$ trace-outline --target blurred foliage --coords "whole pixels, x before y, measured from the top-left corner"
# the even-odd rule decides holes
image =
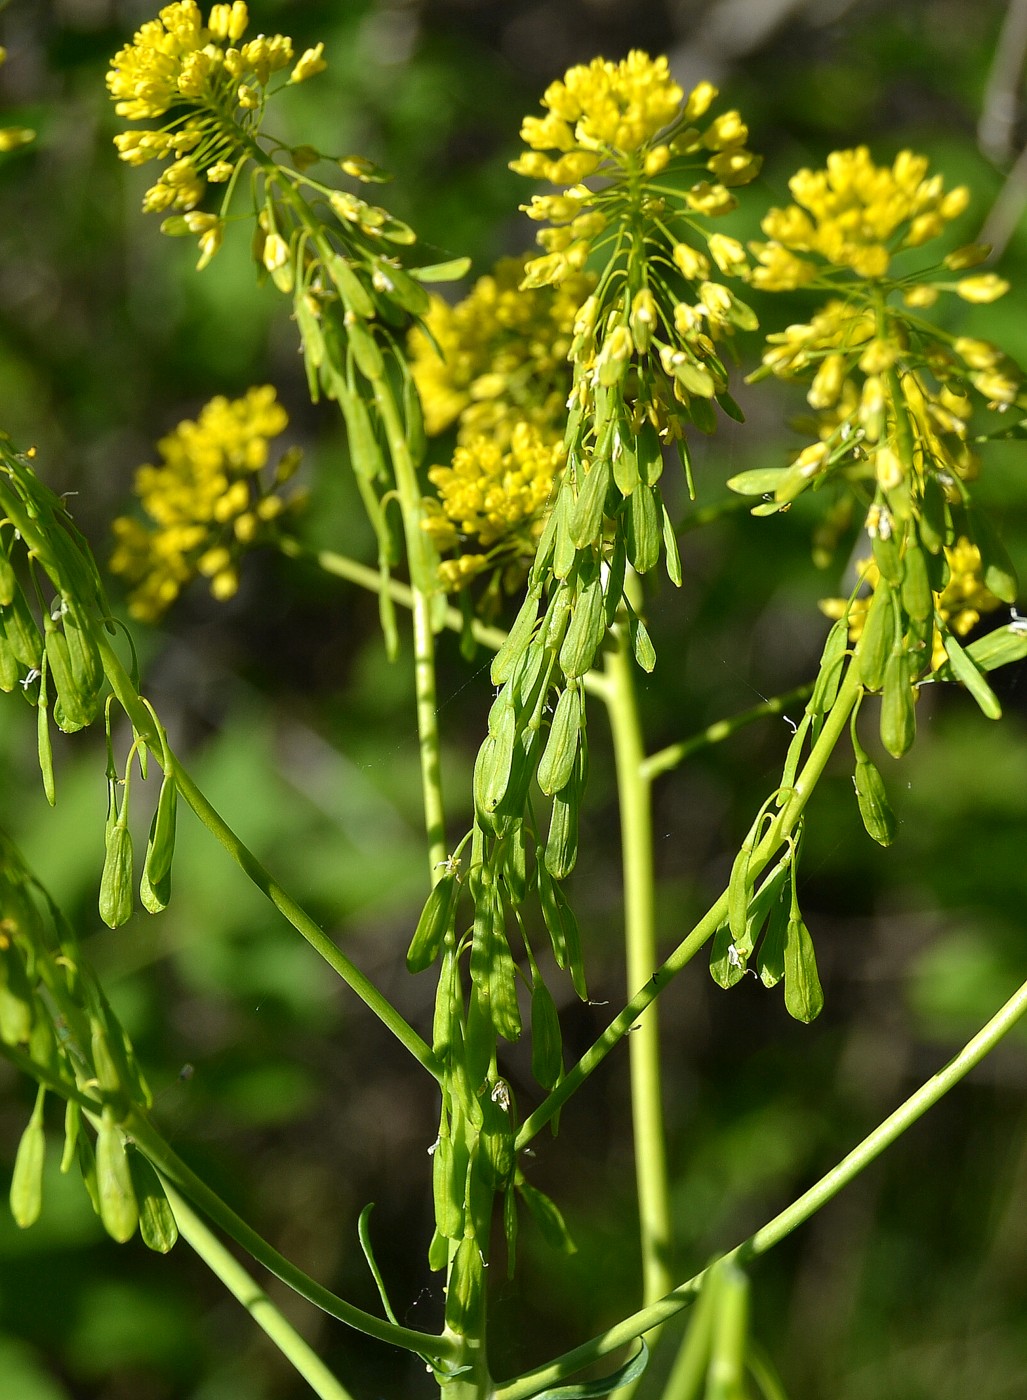
[[[889,853],[863,837],[849,774],[840,763],[818,793],[807,840],[803,907],[818,939],[828,1012],[813,1029],[797,1025],[749,978],[727,998],[697,966],[666,992],[667,1115],[682,1276],[756,1225],[813,1180],[949,1054],[1022,979],[1027,777],[1027,676],[1000,676],[1006,721],[992,729],[961,693],[923,694],[917,748],[898,766],[884,758],[901,834]],[[974,237],[1005,177],[977,148],[975,132],[1006,6],[998,0],[817,1],[685,0],[265,0],[252,6],[259,24],[327,45],[329,72],[282,103],[296,139],[366,154],[397,174],[390,205],[443,251],[473,254],[476,271],[530,243],[523,182],[506,170],[522,116],[566,65],[638,46],[668,53],[685,83],[710,75],[745,113],[767,166],[731,231],[751,235],[760,206],[782,199],[790,171],[838,146],[867,142],[880,160],[911,144],[977,196],[958,236]],[[57,811],[47,809],[34,770],[31,710],[9,699],[0,736],[0,776],[13,833],[80,930],[159,1092],[158,1113],[177,1149],[304,1268],[365,1307],[377,1300],[356,1245],[356,1215],[376,1199],[371,1231],[402,1323],[437,1324],[439,1284],[421,1265],[430,1235],[426,1150],[434,1135],[431,1094],[410,1095],[406,1061],[200,832],[184,820],[171,909],[110,935],[94,912],[105,790],[92,736],[60,743]],[[37,126],[38,145],[0,159],[0,378],[4,426],[29,443],[101,556],[133,471],[158,436],[210,395],[275,381],[308,459],[310,541],[366,556],[370,552],[332,411],[309,409],[294,331],[271,292],[255,293],[247,248],[232,243],[197,277],[193,249],[163,240],[136,212],[146,175],[118,166],[103,83],[106,60],[152,9],[138,0],[13,0],[0,17],[3,121]],[[403,973],[401,955],[421,896],[417,753],[406,652],[392,667],[381,657],[375,600],[276,559],[250,559],[240,596],[221,607],[195,592],[143,644],[149,694],[212,801],[418,1027],[430,1022],[431,987]],[[1027,1108],[1024,1036],[1012,1040],[861,1179],[755,1270],[756,1327],[798,1400],[992,1400],[1020,1395],[1027,1364]],[[183,1245],[166,1260],[106,1244],[83,1194],[51,1165],[43,1220],[24,1234],[0,1211],[0,1390],[15,1400],[287,1400],[305,1389]],[[649,599],[660,665],[642,695],[651,743],[670,742],[808,677],[826,630],[815,601],[837,591],[846,560],[820,575],[809,561],[810,514],[803,503],[768,522],[734,512],[685,538],[685,588]],[[637,1301],[626,1065],[616,1056],[564,1112],[559,1143],[540,1139],[531,1171],[564,1208],[580,1252],[556,1257],[524,1230],[524,1275],[496,1293],[496,1331],[529,1340],[495,1366],[524,1367],[595,1332]],[[727,857],[776,774],[787,729],[780,719],[752,728],[656,786],[660,908],[669,947],[725,881]],[[575,898],[592,945],[594,997],[618,1002],[619,870],[612,772],[596,746]],[[742,392],[747,427],[697,445],[700,505],[722,500],[728,475],[783,460],[795,401],[767,384]],[[484,655],[468,665],[452,643],[442,647],[441,711],[454,830],[466,814],[469,772],[488,700]],[[406,1358],[388,1354],[271,1289],[357,1396],[429,1394],[430,1384]],[[1006,540],[1027,575],[1022,454],[1017,446],[990,472],[986,489],[1007,511]],[[28,1086],[0,1074],[0,1160],[7,1171],[30,1103]],[[1027,325],[1015,294],[973,322],[1027,363]],[[591,1043],[609,1012],[602,1005],[567,1007],[569,1052]],[[1027,230],[1018,229],[1002,262],[1015,287],[1027,286]],[[638,1397],[656,1393],[659,1358]]]

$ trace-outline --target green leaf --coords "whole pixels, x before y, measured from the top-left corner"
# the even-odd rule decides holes
[[[643,1339],[639,1339],[640,1344],[639,1351],[623,1366],[609,1376],[595,1381],[552,1388],[536,1394],[530,1400],[597,1400],[638,1379],[646,1369],[649,1357],[647,1345]]]

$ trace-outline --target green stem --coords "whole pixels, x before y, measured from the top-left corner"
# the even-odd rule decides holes
[[[1008,1001],[950,1061],[918,1089],[811,1188],[726,1256],[743,1263],[767,1253],[836,1195],[986,1057],[1027,1011],[1027,982],[1023,983]],[[664,1322],[696,1299],[709,1270],[705,1269],[683,1283],[657,1302],[633,1314],[599,1336],[546,1365],[497,1387],[492,1400],[527,1400],[586,1366],[596,1362]]]
[[[161,1176],[161,1183],[172,1209],[181,1236],[236,1298],[321,1400],[354,1400],[350,1394],[328,1369],[308,1344],[284,1317],[246,1271],[192,1210],[166,1177]]]
[[[451,1356],[454,1347],[449,1339],[398,1326],[350,1304],[319,1284],[282,1255],[240,1217],[185,1164],[141,1114],[132,1111],[123,1124],[125,1131],[162,1177],[166,1178],[214,1223],[256,1260],[296,1292],[327,1314],[376,1339],[414,1352],[432,1361]]]
[[[381,382],[375,386],[376,400],[386,435],[393,464],[402,517],[411,584],[414,648],[415,690],[426,833],[428,837],[429,877],[433,883],[440,879],[447,854],[444,807],[441,783],[440,740],[438,727],[434,635],[432,623],[433,597],[440,589],[430,564],[422,522],[422,496],[397,405],[388,384]]]
[[[651,801],[651,787],[644,774],[645,758],[629,640],[623,625],[615,628],[615,649],[606,655],[606,673],[609,683],[605,698],[612,733],[620,813],[625,912],[626,966],[628,989],[633,992],[646,985],[657,965]],[[663,1119],[658,1009],[654,1003],[639,1019],[629,1042],[635,1170],[640,1222],[644,1301],[652,1302],[671,1287],[670,1253],[672,1232]]]
[[[441,1071],[433,1051],[365,974],[358,969],[327,936],[308,913],[284,890],[227,824],[169,750],[172,770],[180,793],[203,824],[220,843],[248,877],[302,936],[434,1078],[439,1079]],[[164,749],[153,718],[144,704],[105,635],[100,631],[98,638],[104,669],[119,702],[125,710],[135,730],[144,740],[159,763],[164,762]]]
[[[371,592],[380,593],[383,585],[393,601],[408,609],[414,608],[414,593],[409,585],[390,577],[384,582],[379,571],[348,557],[329,550],[308,550],[292,537],[280,536],[277,541],[279,549],[288,557],[298,559],[308,558],[328,574],[345,579]],[[473,617],[470,623],[471,634],[478,643],[497,652],[507,636],[501,628],[490,626]],[[447,606],[444,611],[440,608],[435,621],[441,620],[447,629],[460,633],[466,625],[464,615],[455,607]],[[592,671],[580,678],[585,690],[592,694],[604,695],[607,687],[606,677],[596,671]]]
[[[811,682],[783,694],[767,699],[760,704],[731,717],[715,722],[688,739],[661,749],[643,760],[641,767],[643,776],[650,780],[676,767],[702,749],[726,740],[740,730],[764,717],[782,715],[787,709],[809,697],[814,687]]]
[[[523,1123],[516,1137],[516,1150],[522,1150],[608,1055],[662,990],[687,964],[727,917],[728,900],[726,891],[653,974],[559,1084]],[[856,667],[850,663],[833,706],[802,769],[778,813],[754,851],[749,864],[755,878],[794,829],[835,746],[844,731],[861,688]]]

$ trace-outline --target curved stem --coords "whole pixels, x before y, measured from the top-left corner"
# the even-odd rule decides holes
[[[765,717],[783,715],[788,708],[808,698],[814,688],[811,682],[780,695],[766,699],[762,703],[728,718],[713,723],[696,735],[660,750],[645,758],[640,766],[643,776],[650,780],[676,767],[702,749],[723,741],[745,727]]]
[[[837,1194],[973,1069],[1027,1012],[1027,982],[1023,983],[1008,1001],[948,1063],[920,1087],[813,1186],[726,1256],[743,1263],[769,1251]],[[706,1268],[670,1292],[656,1303],[633,1314],[599,1336],[548,1364],[496,1388],[493,1400],[525,1400],[627,1344],[668,1319],[696,1299],[708,1272]]]
[[[439,1079],[441,1071],[433,1051],[392,1005],[371,980],[352,963],[311,917],[278,883],[223,819],[168,749],[172,769],[180,793],[197,816],[249,878],[311,946],[345,982],[434,1078]],[[100,632],[98,642],[105,672],[119,702],[125,710],[135,730],[147,744],[158,763],[166,763],[165,748],[152,716],[143,702],[106,637]]]
[[[282,1255],[240,1217],[185,1164],[141,1114],[133,1111],[124,1122],[125,1131],[162,1177],[168,1180],[199,1209],[254,1258],[283,1282],[322,1311],[358,1330],[377,1339],[414,1352],[430,1360],[440,1359],[452,1354],[452,1343],[446,1338],[398,1326],[350,1304],[316,1282]]]
[[[181,1236],[242,1305],[321,1400],[351,1400],[353,1398],[239,1263],[193,1211],[167,1178],[159,1173],[162,1186],[170,1204]]]
[[[728,902],[726,890],[667,959],[663,962],[560,1083],[522,1124],[516,1139],[517,1151],[526,1146],[623,1038],[665,985],[677,975],[726,919]],[[844,731],[854,704],[862,691],[856,667],[850,663],[833,706],[804,765],[767,832],[752,853],[750,868],[755,874],[763,868],[795,828],[835,746]]]
[[[615,649],[607,654],[606,673],[609,684],[604,698],[612,731],[620,815],[625,909],[626,969],[629,992],[639,989],[649,981],[657,964],[651,802],[651,787],[644,774],[645,757],[629,641],[624,626],[615,628]],[[653,1004],[639,1018],[629,1042],[632,1114],[636,1184],[640,1222],[644,1302],[654,1301],[669,1289],[672,1278],[670,1262],[672,1228],[667,1177],[657,1005]]]

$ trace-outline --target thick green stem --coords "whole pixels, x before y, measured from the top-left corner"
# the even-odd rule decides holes
[[[402,517],[411,585],[414,649],[416,710],[419,741],[423,798],[428,846],[429,876],[433,883],[440,878],[447,855],[445,820],[441,781],[440,741],[438,727],[434,635],[432,622],[433,598],[440,586],[432,574],[422,523],[422,496],[397,405],[389,386],[383,381],[376,386],[376,399],[388,442]]]
[[[165,1177],[160,1178],[175,1217],[181,1236],[236,1298],[321,1400],[352,1400],[352,1396],[328,1369],[308,1344],[284,1317],[236,1259],[212,1233]]]
[[[560,1083],[522,1124],[516,1139],[516,1150],[522,1150],[608,1055],[671,979],[679,973],[727,917],[728,898],[726,890],[698,923],[654,973]],[[850,663],[833,706],[802,769],[765,834],[753,852],[749,865],[754,874],[761,871],[795,828],[835,746],[844,731],[861,689],[856,667]]]
[[[972,1070],[1027,1012],[1027,985],[1026,981],[991,1019],[942,1069],[929,1079],[810,1189],[727,1255],[743,1263],[769,1251],[828,1202]],[[696,1299],[708,1272],[707,1268],[677,1287],[660,1301],[633,1314],[599,1336],[545,1365],[495,1389],[494,1400],[526,1400],[608,1355],[667,1320]]]
[[[374,1316],[340,1298],[311,1278],[282,1255],[240,1217],[184,1163],[142,1115],[132,1112],[124,1123],[124,1129],[163,1178],[168,1180],[215,1224],[267,1269],[296,1292],[327,1314],[376,1339],[414,1352],[430,1360],[451,1357],[455,1349],[451,1339],[415,1331]]]
[[[308,943],[332,968],[433,1077],[439,1078],[440,1068],[432,1050],[364,973],[359,970],[327,936],[307,912],[284,890],[227,824],[173,756],[170,764],[180,793],[196,815],[256,886],[275,906]],[[152,715],[142,701],[106,637],[101,632],[98,638],[104,669],[119,702],[125,710],[136,732],[143,737],[157,761],[162,763],[164,749]]]
[[[647,985],[657,965],[650,785],[643,773],[644,751],[630,647],[625,627],[615,630],[616,648],[607,654],[606,673],[609,683],[605,698],[613,739],[620,813],[624,892],[627,983],[630,992]],[[672,1229],[666,1166],[659,1037],[658,1008],[654,1003],[637,1021],[629,1045],[636,1186],[639,1207],[644,1300],[650,1303],[669,1289],[672,1277],[670,1261]]]

